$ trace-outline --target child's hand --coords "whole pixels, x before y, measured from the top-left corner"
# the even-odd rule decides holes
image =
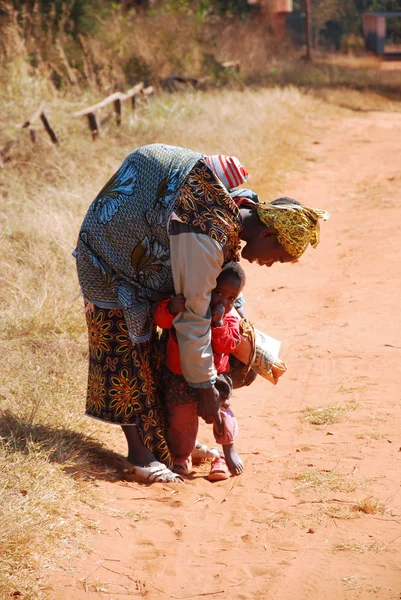
[[[225,312],[225,308],[224,307],[221,303],[217,303],[212,309],[212,323],[216,326],[220,326],[224,325],[222,320]]]
[[[185,305],[185,299],[183,295],[184,294],[178,294],[177,296],[173,297],[168,305],[168,309],[169,311],[172,315],[176,315],[179,313],[184,311]]]

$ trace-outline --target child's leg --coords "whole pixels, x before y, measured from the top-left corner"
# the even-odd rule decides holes
[[[243,464],[234,446],[234,441],[238,433],[238,423],[230,407],[221,407],[221,415],[223,423],[223,432],[220,436],[214,428],[215,441],[222,444],[225,459],[228,467],[232,475],[238,475],[243,472]]]
[[[162,374],[162,382],[164,390],[168,417],[167,440],[170,451],[173,456],[173,461],[177,469],[172,469],[182,474],[187,474],[192,468],[191,454],[195,446],[198,429],[197,400],[197,390],[190,388],[182,375],[172,373],[167,367],[164,367]]]
[[[186,474],[191,470],[192,465],[191,458],[191,454],[195,447],[198,430],[198,425],[197,402],[185,404],[177,404],[167,401],[168,423],[167,441],[170,451],[174,458],[174,471]]]

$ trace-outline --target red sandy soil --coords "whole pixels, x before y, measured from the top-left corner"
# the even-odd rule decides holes
[[[65,565],[66,570],[50,573],[50,598],[58,600],[120,599],[145,595],[149,600],[201,598],[303,600],[400,599],[401,589],[401,462],[400,407],[401,195],[401,114],[392,113],[346,113],[327,122],[315,122],[304,172],[291,174],[284,192],[310,205],[330,210],[333,218],[322,226],[322,242],[316,251],[310,248],[299,262],[262,271],[261,267],[245,264],[248,277],[246,292],[248,314],[260,329],[283,341],[281,357],[288,362],[288,371],[276,387],[259,377],[251,387],[235,392],[232,404],[241,426],[237,446],[246,466],[244,475],[214,484],[207,481],[208,465],[197,466],[185,486],[163,485],[146,486],[118,481],[97,481],[109,509],[87,511],[86,518],[97,522],[100,531],[89,535],[88,544],[92,551]],[[313,425],[306,420],[305,408],[331,405],[352,406],[336,424]],[[338,472],[348,488],[318,489],[301,477],[313,473],[330,479]],[[212,443],[211,427],[201,424],[200,440]],[[355,509],[355,501],[366,500],[367,509],[374,507],[371,515]],[[132,511],[131,517],[120,518],[115,511]]]

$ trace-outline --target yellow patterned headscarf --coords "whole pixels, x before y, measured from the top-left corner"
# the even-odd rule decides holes
[[[299,258],[305,251],[309,243],[315,249],[320,240],[320,228],[318,219],[322,218],[326,221],[330,216],[328,212],[319,209],[309,208],[301,204],[289,203],[284,204],[259,203],[255,207],[259,220],[267,227],[274,228],[277,232],[277,239],[280,244],[289,254],[295,258]]]

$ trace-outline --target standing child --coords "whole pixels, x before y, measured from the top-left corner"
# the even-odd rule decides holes
[[[216,385],[222,402],[221,415],[223,423],[223,433],[219,434],[214,426],[215,441],[223,445],[224,458],[215,458],[212,462],[209,480],[214,481],[228,478],[230,474],[239,475],[243,470],[243,464],[234,447],[234,441],[238,431],[238,424],[233,413],[226,403],[232,392],[232,381],[230,375],[229,355],[236,347],[240,340],[239,322],[237,317],[230,312],[245,283],[245,274],[239,263],[231,262],[224,266],[216,282],[216,286],[211,295],[211,336],[215,367],[218,375]],[[189,386],[183,376],[180,364],[179,348],[173,324],[174,317],[185,309],[185,298],[181,294],[164,301],[158,305],[155,316],[156,323],[159,327],[170,330],[167,345],[164,380],[168,418],[168,430],[167,437],[169,448],[174,458],[174,472],[187,475],[192,468],[191,454],[195,446],[198,429],[198,413],[197,390]]]

